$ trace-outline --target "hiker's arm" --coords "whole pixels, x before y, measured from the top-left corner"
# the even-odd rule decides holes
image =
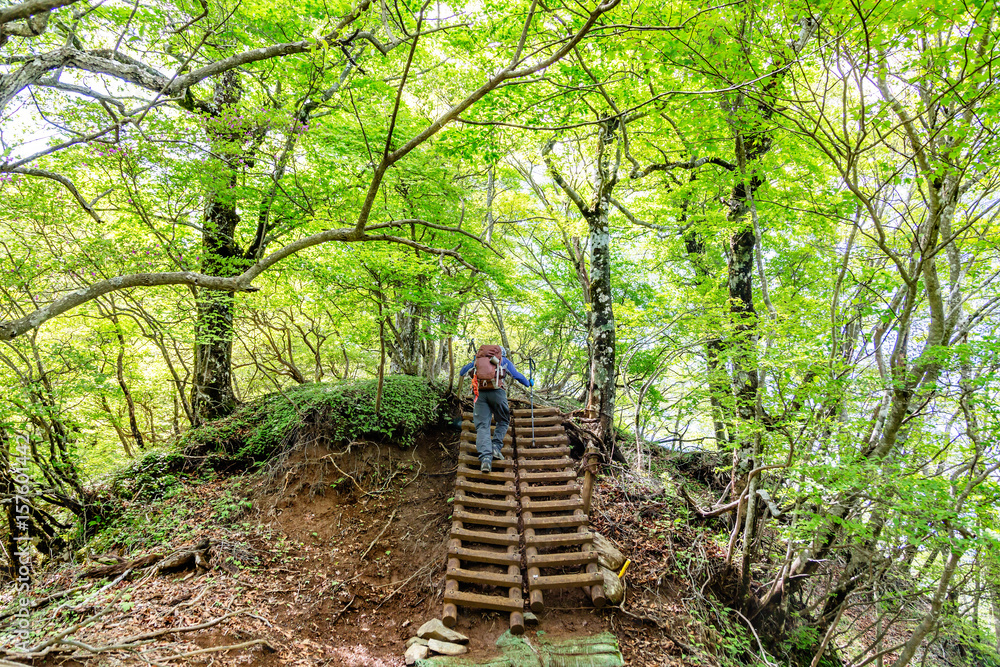
[[[462,367],[459,372],[460,376],[464,376],[471,370],[474,365],[475,362],[473,361]]]
[[[524,375],[520,373],[509,359],[505,359],[504,364],[509,374],[515,379],[523,385],[527,387],[529,386],[529,380]]]

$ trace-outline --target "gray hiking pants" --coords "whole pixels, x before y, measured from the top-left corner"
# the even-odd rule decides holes
[[[480,390],[479,397],[476,402],[473,414],[477,434],[476,443],[478,456],[481,461],[492,461],[494,452],[499,453],[503,445],[503,440],[509,426],[510,412],[505,389]],[[491,417],[496,419],[496,426],[491,439]]]

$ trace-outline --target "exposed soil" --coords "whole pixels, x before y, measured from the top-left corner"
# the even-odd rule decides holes
[[[209,508],[236,480],[221,480],[190,486],[203,510],[186,519],[190,544],[208,536],[213,542],[210,572],[199,574],[191,571],[122,581],[91,601],[89,608],[50,606],[52,621],[64,627],[98,609],[112,608],[94,624],[77,630],[72,636],[93,647],[159,629],[185,627],[211,621],[231,612],[240,612],[207,629],[160,636],[155,643],[143,646],[144,656],[106,651],[87,664],[147,664],[183,653],[265,639],[266,644],[184,657],[185,663],[246,665],[403,665],[404,643],[424,621],[441,616],[445,558],[458,446],[458,432],[442,431],[422,435],[412,448],[366,442],[335,450],[316,444],[294,452],[257,480],[250,494],[255,508],[226,527],[213,522]],[[611,611],[595,611],[581,590],[548,593],[539,626],[527,628],[529,639],[540,629],[551,639],[612,629]],[[470,637],[470,658],[485,659],[500,654],[494,643],[509,626],[504,613],[461,609],[457,629]],[[45,581],[48,592],[80,585],[80,567],[66,567]],[[73,664],[50,656],[44,664]]]

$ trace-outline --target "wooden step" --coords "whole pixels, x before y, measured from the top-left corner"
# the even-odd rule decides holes
[[[459,547],[453,547],[448,549],[448,556],[456,558],[462,561],[500,565],[518,565],[520,562],[520,553],[497,552]],[[596,552],[592,552],[592,553],[596,560]]]
[[[535,577],[529,577],[527,582],[529,590],[548,590],[552,589],[580,587],[598,585],[603,583],[603,576],[600,572],[596,573],[584,573],[553,575],[542,575]]]
[[[584,508],[582,499],[536,501],[529,498],[522,499],[522,507],[524,511],[540,512],[553,511],[571,511]]]
[[[518,449],[541,447],[560,446],[569,444],[569,440],[567,435],[529,438],[531,436],[518,436]]]
[[[570,481],[577,479],[577,474],[575,470],[561,470],[557,471],[524,472],[520,474],[520,481],[532,483],[537,482],[547,482]]]
[[[460,440],[463,442],[467,442],[476,443],[476,433],[462,432]],[[504,436],[504,444],[509,445],[513,443],[512,435],[509,433]]]
[[[592,543],[593,538],[589,532],[583,533],[573,533],[549,535],[537,535],[524,537],[526,546],[545,547],[570,546],[588,544]]]
[[[588,552],[557,553],[553,554],[536,554],[527,556],[527,567],[558,567],[581,566],[596,562],[598,558],[595,550]]]
[[[458,459],[459,465],[464,465],[478,469],[480,462],[477,456],[467,455],[461,455]],[[498,460],[492,460],[492,466],[494,469],[499,468],[509,468],[514,466],[515,464],[513,460],[509,458]]]
[[[562,415],[562,413],[560,409],[556,407],[535,405],[534,408],[519,408],[512,411],[513,416],[518,418],[525,417],[531,418],[532,412],[535,417],[543,416]]]
[[[477,542],[483,544],[516,545],[520,542],[517,534],[511,535],[504,533],[497,533],[485,531],[476,531],[465,529],[452,529],[450,536],[451,539],[458,539],[469,542]]]
[[[460,452],[474,456],[478,459],[478,453],[474,442],[470,443],[463,442],[460,446]],[[509,446],[505,446],[501,449],[501,453],[509,460],[513,456],[513,448]]]
[[[535,427],[564,426],[564,417],[561,415],[548,415],[540,416],[536,414],[533,421]],[[531,417],[526,415],[515,419],[512,424],[520,428],[526,428],[530,429],[532,422]]]
[[[502,527],[517,527],[517,516],[511,516],[493,515],[462,511],[456,511],[453,515],[453,520],[460,521],[464,523]],[[576,517],[565,517],[571,519]],[[583,525],[579,523],[572,525]],[[549,527],[559,527],[554,525]]]
[[[525,528],[531,527],[536,529],[559,528],[564,528],[575,527],[588,524],[590,519],[586,515],[582,516],[572,516],[540,517],[533,516],[529,519],[525,519],[524,524]]]
[[[454,489],[468,492],[492,495],[500,495],[502,496],[515,494],[513,484],[508,483],[501,485],[495,485],[475,483],[461,479],[457,479]]]
[[[513,481],[515,478],[515,473],[511,471],[492,470],[489,473],[481,472],[478,466],[474,468],[464,465],[460,465],[457,470],[457,475],[471,479],[509,480]]]
[[[513,575],[482,571],[471,570],[460,568],[448,568],[446,571],[446,578],[452,579],[463,583],[511,587],[520,587],[522,579],[520,574]]]
[[[518,612],[523,611],[523,600],[519,598],[512,598],[504,596],[485,595],[459,591],[445,591],[444,596],[444,602],[470,608],[479,608],[499,611]]]
[[[567,446],[563,447],[537,448],[518,447],[518,459],[537,458],[549,458],[561,456],[567,456],[571,453],[571,448]]]
[[[571,495],[580,492],[580,487],[576,484],[571,484],[529,487],[526,483],[521,482],[521,496],[537,497],[550,496]]]
[[[533,433],[535,437],[553,436],[566,434],[563,425],[552,425],[540,426],[536,423],[534,430],[530,425],[526,425],[521,421],[519,424],[515,429],[515,435],[519,438],[530,438]]]
[[[542,468],[563,468],[575,464],[574,460],[568,457],[561,457],[553,459],[540,458],[534,459],[519,459],[518,463],[520,468],[527,470]]]
[[[455,506],[459,506],[482,509],[489,509],[505,511],[517,511],[517,501],[512,499],[507,500],[476,498],[460,494],[456,494],[454,501]],[[580,501],[580,507],[582,507],[582,501]]]

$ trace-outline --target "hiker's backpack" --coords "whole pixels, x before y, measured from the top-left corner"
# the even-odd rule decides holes
[[[503,366],[502,348],[498,345],[482,345],[476,355],[473,370],[473,381],[479,390],[485,389],[490,390],[503,388],[506,372]]]

